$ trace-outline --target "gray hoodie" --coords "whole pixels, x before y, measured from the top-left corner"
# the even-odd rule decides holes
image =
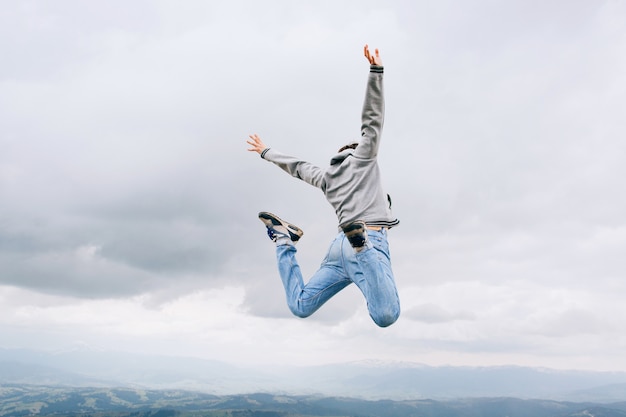
[[[275,164],[291,175],[321,189],[328,201],[336,211],[340,228],[356,220],[365,221],[368,226],[377,226],[392,227],[400,222],[391,215],[391,198],[383,191],[377,158],[384,118],[383,73],[383,67],[371,65],[362,113],[361,137],[355,149],[347,149],[332,157],[329,168],[321,168],[310,163],[268,148],[262,152],[261,157]]]

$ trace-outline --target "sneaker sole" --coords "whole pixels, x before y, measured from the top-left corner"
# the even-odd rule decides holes
[[[273,228],[273,226],[282,226],[286,228],[290,235],[290,239],[294,242],[296,242],[304,235],[303,230],[298,227],[294,225],[284,221],[277,216],[271,213],[267,212],[260,212],[258,215],[259,219],[269,228]]]

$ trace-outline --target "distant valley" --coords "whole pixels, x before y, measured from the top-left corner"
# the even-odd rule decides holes
[[[307,367],[275,366],[244,367],[236,364],[193,358],[140,355],[121,352],[106,352],[83,349],[56,352],[0,348],[0,416],[45,415],[56,413],[86,413],[92,415],[126,415],[130,412],[140,413],[198,413],[205,409],[205,416],[243,416],[246,409],[258,416],[396,416],[471,416],[476,417],[501,416],[554,417],[577,416],[626,416],[624,409],[626,398],[626,373],[615,372],[565,371],[510,366],[494,367],[433,367],[415,363],[366,361]]]
[[[204,392],[216,395],[225,395],[260,392],[303,395],[341,396],[374,400],[386,399],[399,400],[431,399],[442,400],[462,398],[507,397],[564,401],[587,401],[604,403],[626,401],[626,373],[612,372],[566,371],[509,366],[497,367],[434,367],[413,363],[368,361],[308,367],[279,366],[260,366],[253,368],[203,359],[140,355],[121,352],[101,352],[86,349],[56,352],[0,348],[0,384],[38,385],[68,387],[125,387],[160,390],[171,389]]]
[[[449,417],[626,417],[626,403],[605,404],[562,402],[542,400],[524,400],[512,398],[484,398],[442,401],[426,400],[396,401],[386,400],[372,401],[341,397],[299,396],[256,394],[217,396],[203,393],[175,390],[149,390],[125,388],[112,389],[106,388],[66,388],[38,386],[4,385],[0,387],[0,416],[22,417],[29,416],[68,415],[76,417],[174,417],[178,416],[229,417],[348,417],[407,417],[414,416]]]

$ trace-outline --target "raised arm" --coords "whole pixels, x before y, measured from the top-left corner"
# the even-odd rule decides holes
[[[364,46],[364,55],[370,64],[370,68],[362,114],[361,139],[358,146],[354,152],[354,156],[365,159],[371,159],[377,156],[381,137],[384,119],[383,69],[382,60],[378,49],[375,49],[373,56],[370,52],[368,45]]]
[[[366,58],[370,63],[370,65],[383,66],[382,59],[380,58],[379,51],[380,50],[376,49],[374,55],[371,55],[367,43],[364,47],[364,54]]]
[[[250,146],[249,151],[258,153],[264,159],[273,163],[286,172],[294,177],[302,180],[316,187],[321,188],[324,186],[323,173],[319,167],[310,163],[277,151],[266,146],[257,134],[251,134],[247,142]]]
[[[260,154],[267,148],[265,144],[264,144],[259,136],[255,133],[256,134],[249,135],[250,140],[247,140],[247,142],[251,147],[252,148],[248,148],[248,151],[256,152]]]

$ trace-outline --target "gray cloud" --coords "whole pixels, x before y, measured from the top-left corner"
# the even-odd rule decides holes
[[[621,192],[626,156],[623,115],[626,75],[624,31],[626,11],[620,2],[417,3],[408,1],[376,2],[322,2],[287,5],[283,2],[167,3],[148,2],[88,4],[82,2],[42,3],[29,1],[6,5],[0,15],[0,50],[4,59],[0,74],[0,284],[80,298],[123,298],[144,293],[155,307],[194,291],[233,285],[246,287],[241,309],[253,317],[288,318],[271,245],[255,213],[270,209],[305,229],[305,237],[299,245],[299,258],[308,277],[315,271],[337,229],[334,214],[319,191],[290,177],[244,149],[248,133],[258,132],[269,145],[324,165],[337,147],[357,134],[366,73],[360,51],[364,41],[381,48],[386,65],[387,117],[379,163],[401,225],[391,232],[392,256],[409,325],[466,323],[481,327],[487,311],[474,309],[468,297],[455,307],[432,300],[403,298],[403,292],[477,282],[508,295],[502,288],[578,291],[594,294],[593,300],[569,311],[566,305],[543,327],[519,325],[522,333],[501,350],[532,349],[536,338],[553,334],[568,338],[599,331],[605,336],[616,329],[605,318],[612,311],[592,308],[623,292],[626,196]],[[348,323],[363,306],[359,291],[348,290],[309,319],[331,327]],[[444,344],[488,350],[490,328],[475,328],[474,341],[438,341]],[[539,297],[531,303],[539,318],[549,316],[551,301]],[[496,300],[499,308],[509,302],[522,308],[526,300]],[[520,318],[511,308],[500,320],[513,322]]]
[[[475,320],[476,318],[474,314],[470,312],[466,312],[462,311],[454,312],[447,311],[438,305],[430,304],[420,304],[422,305],[415,306],[402,313],[405,318],[420,321],[427,323],[441,323],[462,320]]]
[[[582,335],[599,335],[612,330],[612,325],[604,318],[599,317],[596,313],[577,308],[573,308],[556,314],[544,323],[540,330],[541,334],[548,337],[564,337]]]

